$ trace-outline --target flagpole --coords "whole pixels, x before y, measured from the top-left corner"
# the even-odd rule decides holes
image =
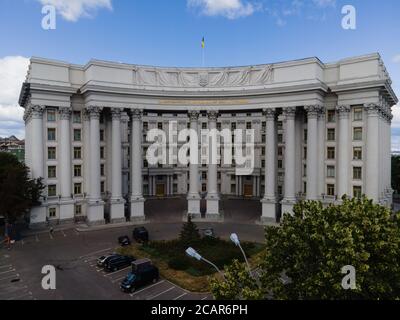
[[[202,51],[202,66],[204,69],[205,65],[205,49],[203,46]]]

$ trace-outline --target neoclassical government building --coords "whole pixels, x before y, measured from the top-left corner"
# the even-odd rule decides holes
[[[25,109],[26,147],[26,163],[34,178],[42,177],[46,186],[41,205],[32,209],[30,217],[31,226],[44,224],[47,220],[63,223],[85,220],[90,224],[112,223],[126,221],[143,221],[146,216],[146,200],[153,198],[183,197],[187,202],[186,212],[200,219],[221,219],[222,213],[219,204],[224,197],[261,200],[260,222],[276,221],[283,212],[290,212],[296,202],[303,199],[319,200],[326,204],[339,203],[343,194],[353,198],[365,194],[376,202],[390,207],[392,200],[391,177],[391,109],[398,101],[391,87],[391,81],[379,54],[371,54],[324,64],[316,57],[262,65],[215,68],[183,68],[147,66],[92,60],[85,65],[79,65],[32,57],[26,80],[22,87],[19,103]],[[236,164],[208,164],[203,162],[201,138],[199,144],[199,163],[184,164],[174,161],[152,164],[147,161],[146,155],[150,144],[146,136],[151,129],[168,131],[172,128],[178,131],[189,128],[198,132],[203,129],[254,130],[254,144],[253,170],[244,174],[235,169]],[[175,133],[170,135],[175,153],[184,142],[178,141]],[[205,213],[200,210],[200,201],[206,201]]]

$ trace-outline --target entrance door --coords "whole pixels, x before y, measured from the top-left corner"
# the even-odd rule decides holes
[[[163,184],[156,184],[156,196],[159,197],[164,197],[165,195],[165,185]]]
[[[244,196],[247,197],[252,197],[253,195],[253,185],[249,184],[244,184]]]

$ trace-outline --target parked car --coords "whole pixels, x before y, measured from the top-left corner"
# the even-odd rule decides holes
[[[111,259],[122,255],[116,254],[107,254],[109,255],[104,255],[98,258],[97,261],[97,266],[102,267],[104,267],[105,263]]]
[[[130,266],[132,262],[136,260],[134,257],[128,256],[118,256],[120,257],[115,257],[108,260],[104,265],[104,270],[108,272],[114,272],[124,268]]]
[[[134,292],[138,288],[150,283],[156,283],[159,279],[159,271],[157,267],[152,264],[151,260],[147,259],[141,259],[133,262],[132,265],[132,269],[121,283],[120,287],[122,291],[127,292]]]
[[[201,233],[202,236],[205,237],[210,237],[214,238],[216,237],[214,232],[213,228],[203,228],[205,229],[200,229]]]
[[[141,226],[142,227],[137,227],[133,229],[132,235],[133,239],[137,242],[147,242],[149,239],[149,235],[147,230],[145,227]]]
[[[131,242],[128,236],[124,235],[126,236],[120,236],[118,239],[118,243],[122,246],[126,246],[131,244]]]

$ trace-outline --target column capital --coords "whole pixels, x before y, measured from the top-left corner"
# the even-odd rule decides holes
[[[208,119],[211,121],[216,121],[218,117],[219,113],[217,110],[209,110],[208,112],[207,110]]]
[[[189,110],[188,113],[190,121],[197,121],[199,117],[200,113],[198,110]]]
[[[120,108],[112,108],[110,109],[112,120],[120,120],[121,118],[121,113],[122,109]]]
[[[276,120],[277,112],[275,108],[265,108],[264,110],[263,108],[263,113],[267,121],[268,120]]]
[[[320,105],[307,105],[309,106],[305,106],[304,108],[307,113],[308,118],[317,118],[322,108]]]
[[[286,107],[284,108],[283,109],[283,115],[284,115],[286,120],[294,120],[296,112],[296,108],[294,107]]]
[[[131,109],[130,111],[130,115],[133,121],[134,120],[141,120],[143,115],[143,110],[138,108],[134,109]]]
[[[318,119],[324,119],[326,112],[326,110],[324,106],[320,106],[320,108],[318,114]]]
[[[94,106],[89,106],[87,107],[86,108],[87,114],[89,115],[90,119],[99,119],[103,108],[102,107]]]
[[[63,120],[70,120],[72,112],[72,111],[70,107],[61,107],[57,110],[59,111],[60,119]]]
[[[45,111],[45,107],[41,105],[34,105],[30,107],[30,112],[29,112],[32,118],[41,119],[42,119],[44,111]]]
[[[338,114],[339,118],[348,118],[350,113],[350,106],[346,105],[339,105],[335,107]]]
[[[368,116],[379,115],[379,114],[381,111],[381,107],[379,105],[372,103],[368,104],[365,104],[364,107],[367,112]]]

